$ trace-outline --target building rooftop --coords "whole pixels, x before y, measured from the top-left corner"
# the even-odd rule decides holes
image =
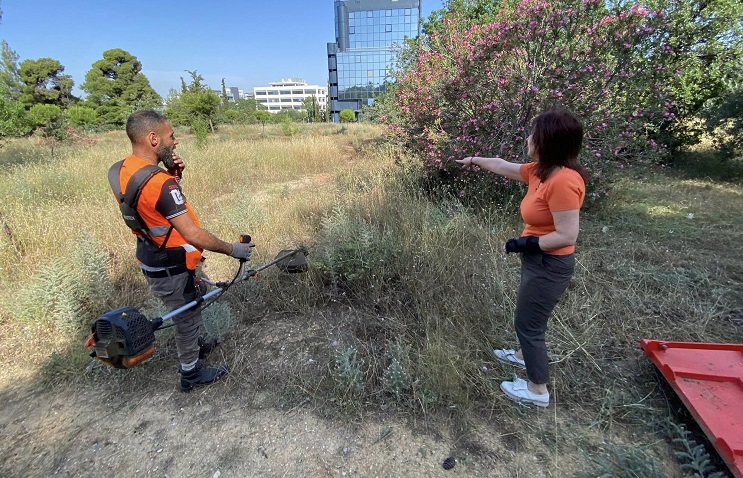
[[[279,81],[275,82],[270,82],[269,85],[272,86],[304,86],[308,84],[301,78],[290,78],[288,79],[283,79]]]

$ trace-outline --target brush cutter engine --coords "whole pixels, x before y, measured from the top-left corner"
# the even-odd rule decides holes
[[[125,307],[106,312],[92,324],[92,333],[86,346],[93,348],[92,356],[115,368],[126,369],[136,366],[153,355],[155,338],[154,331],[158,328],[159,324],[148,319],[136,309],[131,307]]]

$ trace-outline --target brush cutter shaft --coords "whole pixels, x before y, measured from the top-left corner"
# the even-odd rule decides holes
[[[244,280],[250,277],[254,276],[259,272],[282,261],[287,258],[295,255],[300,252],[304,252],[302,248],[300,248],[288,252],[282,255],[278,256],[273,260],[257,268],[248,270],[242,278],[241,280]]]
[[[208,299],[223,292],[224,289],[218,288],[200,297],[195,300],[188,303],[162,316],[161,318],[163,322],[168,320],[194,307]]]
[[[156,320],[156,330],[162,327],[162,323],[202,303],[206,300],[218,295],[222,293],[231,283],[220,282],[216,283],[211,281],[202,279],[207,283],[214,285],[219,285],[220,287],[164,315]],[[278,256],[273,260],[265,264],[254,269],[248,270],[237,282],[246,280],[257,275],[257,273],[282,261],[287,258],[295,255],[300,252],[304,252],[303,248],[299,248]]]

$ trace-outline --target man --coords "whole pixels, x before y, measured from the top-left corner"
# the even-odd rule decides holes
[[[251,244],[225,242],[200,227],[199,221],[183,195],[178,180],[184,165],[182,159],[173,152],[178,143],[171,125],[163,115],[154,111],[138,111],[127,119],[126,130],[132,146],[132,154],[123,161],[119,175],[121,192],[125,193],[129,181],[134,173],[149,165],[156,166],[161,162],[174,174],[158,171],[145,183],[135,206],[137,212],[146,226],[145,230],[134,232],[137,237],[136,256],[153,294],[162,300],[168,310],[172,311],[194,300],[202,294],[195,282],[195,271],[202,258],[203,249],[228,255],[241,260],[247,260],[251,253]],[[182,392],[189,392],[195,387],[211,384],[229,372],[226,365],[208,366],[199,359],[211,350],[213,344],[202,344],[200,337],[202,321],[201,306],[196,306],[174,317],[176,343],[179,363],[180,383]]]

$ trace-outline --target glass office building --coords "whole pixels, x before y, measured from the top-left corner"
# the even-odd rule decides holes
[[[335,27],[336,43],[328,43],[329,86],[328,91],[331,120],[338,123],[340,119],[340,111],[350,109],[358,113],[364,105],[372,105],[374,97],[386,91],[386,84],[389,80],[388,71],[394,59],[396,47],[402,45],[405,38],[416,38],[419,34],[421,11],[420,0],[339,0],[334,2],[335,10]]]

